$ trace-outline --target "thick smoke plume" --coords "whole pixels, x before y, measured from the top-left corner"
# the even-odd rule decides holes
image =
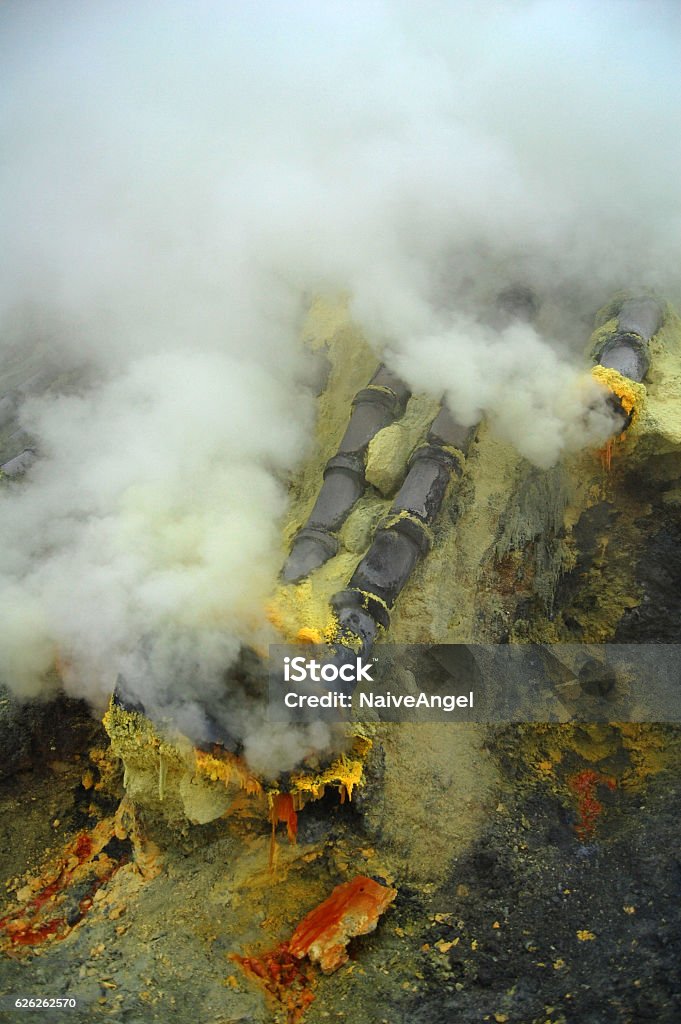
[[[3,157],[2,248],[6,270],[0,292],[0,362],[4,368],[31,359],[57,377],[50,390],[19,403],[21,426],[39,447],[40,457],[21,483],[2,490],[0,501],[2,611],[0,673],[19,693],[40,693],[56,656],[69,689],[101,705],[121,672],[144,704],[183,707],[186,729],[204,730],[201,706],[213,700],[241,642],[267,642],[264,607],[281,559],[280,522],[286,502],[286,475],[305,454],[313,413],[308,360],[297,339],[306,295],[349,293],[355,319],[413,387],[443,394],[465,423],[487,414],[497,432],[542,467],[566,451],[602,441],[611,426],[593,390],[578,383],[589,318],[617,287],[648,286],[675,297],[680,259],[679,6],[650,0],[426,3],[142,2],[8,0],[0,9]],[[493,298],[517,282],[534,289],[543,305],[535,325],[494,326]],[[259,723],[246,723],[245,738],[260,765],[274,770],[293,764],[307,741],[264,741]]]

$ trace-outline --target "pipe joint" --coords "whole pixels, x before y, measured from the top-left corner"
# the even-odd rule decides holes
[[[406,404],[394,390],[387,386],[370,383],[367,387],[359,391],[354,397],[352,403],[353,407],[363,404],[377,405],[383,407],[391,419],[398,418],[403,412]]]
[[[281,575],[284,582],[289,583],[297,582],[301,579],[336,555],[339,547],[339,543],[336,537],[324,528],[306,525],[296,534],[290,554],[285,564]]]
[[[416,448],[409,459],[409,469],[420,460],[425,460],[434,462],[451,472],[455,472],[458,476],[462,475],[466,458],[460,449],[447,445],[428,442]]]
[[[323,473],[325,479],[329,473],[336,471],[347,474],[363,488],[365,485],[365,471],[364,460],[361,454],[354,452],[339,452],[330,458],[325,467]]]
[[[390,614],[386,602],[376,595],[362,589],[352,587],[335,594],[331,600],[331,604],[341,626],[345,630],[349,630],[364,643],[370,634],[372,642],[379,628],[387,630],[390,624]]]
[[[623,376],[640,383],[646,375],[650,362],[647,340],[640,335],[632,332],[619,332],[607,339],[597,351],[596,356],[596,362],[606,368],[615,370]]]
[[[432,531],[426,523],[415,514],[407,510],[402,510],[386,517],[380,525],[379,529],[383,531],[396,531],[408,538],[418,549],[420,555],[425,556],[431,548],[433,543]]]

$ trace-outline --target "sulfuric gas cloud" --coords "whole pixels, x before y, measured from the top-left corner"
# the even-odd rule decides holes
[[[199,736],[205,728],[203,708],[219,694],[223,672],[243,642],[267,642],[264,608],[282,556],[280,535],[287,476],[305,455],[314,415],[313,375],[297,329],[308,298],[317,293],[348,293],[354,316],[376,348],[415,388],[441,394],[464,423],[487,416],[496,432],[539,466],[549,466],[565,452],[602,441],[612,425],[594,393],[578,382],[592,313],[618,288],[644,286],[676,298],[681,251],[680,7],[655,0],[412,3],[332,2],[111,2],[9,0],[0,11],[4,276],[0,288],[0,369],[26,362],[50,370],[53,387],[19,402],[20,423],[41,454],[20,485],[4,488],[0,501],[1,675],[20,694],[40,694],[56,655],[69,689],[101,706],[121,673],[145,705],[182,708],[183,727]],[[286,768],[325,736],[270,739],[260,720],[245,713],[240,729],[255,761],[266,769]],[[497,291],[517,283],[534,288],[542,304],[536,324],[495,325],[491,309]]]

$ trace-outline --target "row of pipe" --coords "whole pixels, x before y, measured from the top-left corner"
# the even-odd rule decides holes
[[[426,556],[432,545],[432,531],[449,488],[460,480],[478,428],[460,425],[443,403],[430,426],[425,442],[411,454],[406,477],[387,515],[376,530],[369,549],[357,565],[345,588],[334,595],[330,601],[339,626],[335,643],[329,645],[325,658],[337,665],[354,660],[358,654],[368,657],[379,634],[390,626],[390,613],[420,560]],[[379,431],[402,417],[411,393],[403,382],[382,364],[366,386],[354,398],[349,422],[336,454],[327,463],[318,497],[305,525],[297,532],[281,575],[285,583],[298,583],[339,551],[338,532],[366,488],[365,470],[369,444]],[[619,309],[616,329],[593,354],[593,362],[640,383],[645,378],[650,362],[649,343],[663,322],[664,306],[656,299],[646,295],[625,300]],[[499,296],[498,309],[500,319],[533,319],[537,308],[531,293],[513,291]],[[215,730],[210,739],[235,750],[239,743],[207,715]],[[113,699],[128,708],[135,704],[125,693],[124,681],[120,679]]]
[[[460,478],[478,426],[464,427],[442,405],[430,428],[426,442],[411,455],[406,478],[387,515],[375,533],[371,546],[356,568],[346,587],[332,597],[331,604],[339,625],[338,642],[329,650],[329,658],[337,662],[347,660],[352,652],[368,656],[380,632],[389,628],[391,610],[419,561],[428,553],[432,543],[432,528],[441,509],[449,485]],[[338,542],[334,535],[365,488],[363,470],[369,439],[402,412],[410,394],[404,384],[381,365],[366,391],[359,393],[337,457],[328,464],[322,489],[307,524],[298,534],[282,575],[286,582],[298,581],[337,552]],[[643,295],[624,300],[619,310],[616,329],[593,355],[594,362],[641,383],[650,365],[649,343],[663,323],[664,305],[653,296]],[[498,296],[498,313],[507,323],[509,318],[531,320],[537,312],[536,301],[523,290],[520,301],[513,290],[514,303],[509,307],[508,292]],[[393,397],[391,404],[382,407],[383,417],[376,406],[366,406],[366,392],[377,385],[387,386]],[[336,472],[348,472],[353,484],[336,478]],[[352,455],[352,471],[346,469],[345,457]]]

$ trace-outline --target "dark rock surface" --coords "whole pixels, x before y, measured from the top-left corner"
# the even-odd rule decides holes
[[[0,683],[0,780],[36,765],[70,755],[84,748],[89,740],[101,735],[101,725],[92,716],[90,709],[83,701],[70,699],[62,695],[51,701],[21,701]]]

